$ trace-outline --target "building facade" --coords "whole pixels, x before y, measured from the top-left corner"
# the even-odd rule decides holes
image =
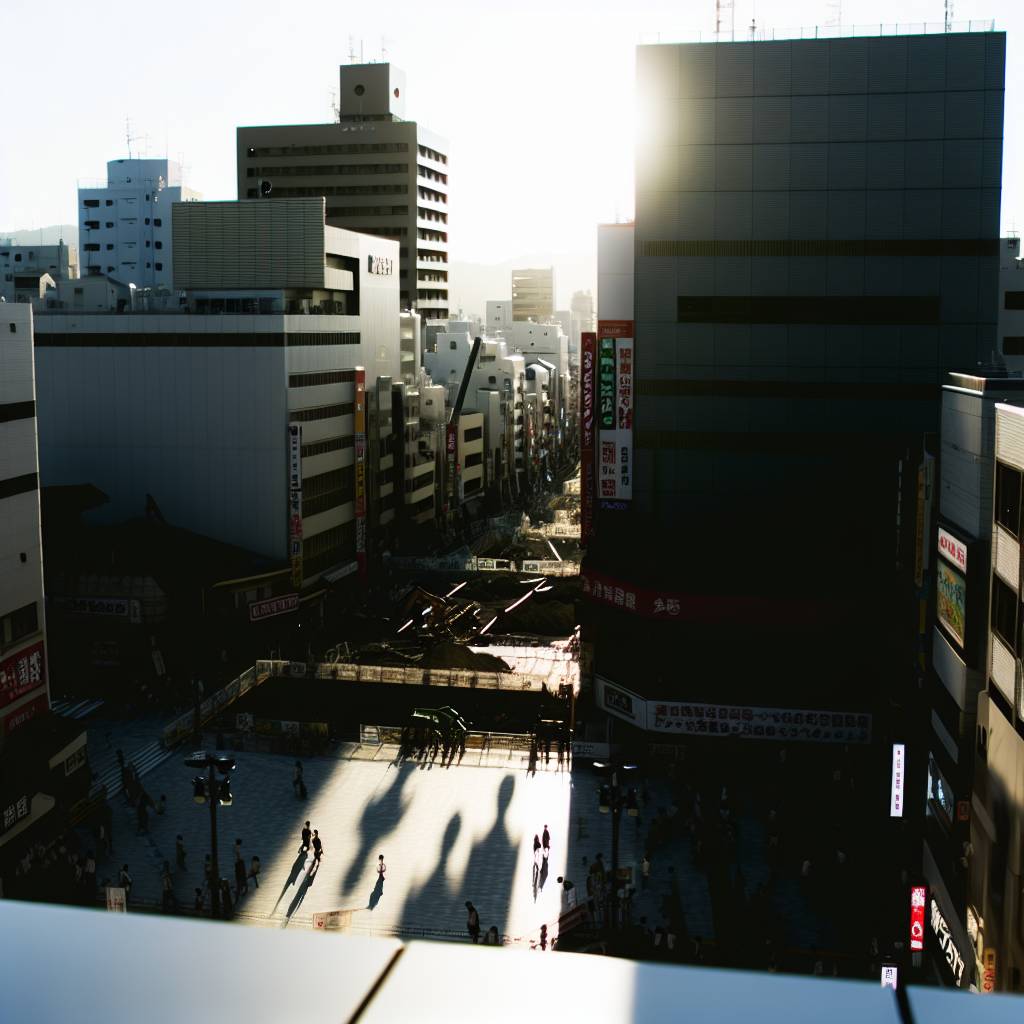
[[[1024,369],[1024,261],[1021,257],[1019,236],[1001,239],[1000,255],[998,317],[998,346],[996,351],[1010,369]]]
[[[103,275],[140,288],[171,289],[173,240],[171,209],[172,203],[201,200],[201,195],[183,185],[180,165],[168,159],[116,159],[108,162],[106,184],[78,189],[79,239],[82,276]]]
[[[512,271],[512,320],[517,321],[531,320],[536,323],[545,323],[553,316],[555,305],[554,268],[531,268]]]
[[[35,246],[31,245],[0,245],[0,296],[8,302],[31,302],[39,297],[41,279],[49,278],[51,288],[63,281],[77,280],[79,276],[77,247],[60,242],[56,245]]]
[[[53,314],[39,318],[35,359],[40,398],[41,474],[45,485],[91,483],[109,496],[94,521],[119,522],[141,516],[152,497],[167,522],[291,566],[295,589],[354,564],[362,568],[373,541],[366,539],[368,488],[378,497],[377,522],[384,528],[395,518],[389,419],[368,422],[366,395],[380,377],[397,380],[401,368],[396,242],[325,226],[322,198],[277,202],[182,203],[175,206],[175,283],[186,295],[185,311],[174,314],[95,315]],[[374,461],[370,462],[368,432],[376,431]]]
[[[398,241],[398,271],[401,309],[417,311],[423,319],[448,317],[448,144],[416,122],[405,121],[405,75],[389,63],[341,65],[338,122],[329,124],[237,128],[238,198],[326,197],[327,224]]]

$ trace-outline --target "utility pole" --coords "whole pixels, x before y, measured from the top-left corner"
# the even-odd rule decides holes
[[[193,778],[194,798],[195,803],[208,803],[210,812],[211,838],[211,915],[215,920],[221,915],[217,825],[217,806],[219,802],[229,807],[233,801],[230,789],[230,774],[236,767],[235,759],[227,756],[209,754],[205,751],[197,751],[184,761],[185,766],[207,770],[206,776],[198,775]],[[217,781],[216,772],[224,776],[223,780]]]

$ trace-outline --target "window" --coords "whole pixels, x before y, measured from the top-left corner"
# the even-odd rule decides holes
[[[33,602],[14,611],[0,618],[0,649],[10,645],[29,635],[38,632],[38,617],[36,604]]]
[[[155,267],[156,271],[162,271],[163,267],[163,266],[162,262],[156,262]]]
[[[300,410],[294,410],[289,413],[289,422],[308,422],[348,415],[354,413],[354,403],[343,403],[334,405],[323,406]]]
[[[153,222],[154,226],[159,227],[163,226],[162,225],[162,219],[160,218],[154,218]]]
[[[147,216],[144,220],[144,224],[147,225],[151,224],[150,223],[150,218],[148,217]]]
[[[292,388],[351,382],[355,381],[355,372],[352,368],[345,370],[336,370],[307,372],[290,374],[288,386]]]
[[[450,348],[451,350],[455,350],[457,349],[457,345],[456,341],[452,340],[450,342]]]
[[[10,333],[17,333],[17,325],[13,322],[9,322],[9,329]]]
[[[153,242],[153,249],[162,249],[164,246],[164,242]],[[145,245],[149,245],[148,241]]]
[[[482,427],[475,427],[466,430],[463,435],[464,442],[469,442],[482,438]]]
[[[84,294],[84,289],[81,287],[75,287],[74,290],[74,294],[76,295],[80,295]]]
[[[1016,537],[1020,537],[1021,487],[1021,473],[1017,470],[997,461],[996,474],[996,501],[995,520]]]
[[[1006,291],[1004,298],[1004,308],[1007,310],[1024,310],[1024,291]]]
[[[105,204],[108,208],[109,207],[114,205],[113,200],[109,199],[107,199],[106,201],[105,199]]]
[[[83,203],[84,207],[89,208],[97,208],[99,205],[99,199],[86,199]]]
[[[496,384],[496,376],[489,376],[488,381],[491,384]]]
[[[301,445],[301,457],[305,459],[318,455],[354,447],[354,434],[347,437],[337,436],[320,441]]]
[[[145,242],[145,247],[149,248],[150,246],[150,241],[147,239]],[[158,242],[156,247],[160,247]]]
[[[88,220],[84,222],[86,229],[99,229],[99,220]]]
[[[114,223],[112,222],[105,222],[105,228],[110,229],[114,228]]]
[[[147,193],[145,195],[145,202],[149,202],[150,200],[150,195],[151,194]]]
[[[114,249],[114,245],[109,243],[107,244],[106,245],[106,249],[107,251],[111,251]]]
[[[146,268],[149,269],[151,268],[151,263],[149,262],[146,263]]]
[[[1024,336],[1006,336],[1003,340],[1003,353],[1006,355],[1024,355]]]
[[[108,274],[109,273],[113,273],[115,271],[115,267],[111,266],[107,266],[106,270]]]
[[[993,575],[991,622],[993,631],[1004,641],[1011,651],[1015,650],[1018,599],[1013,590],[998,576]]]
[[[465,467],[468,468],[482,464],[482,453],[473,453],[466,456],[465,461]]]
[[[89,252],[98,252],[100,249],[100,245],[97,243],[86,243],[83,247],[84,251]]]

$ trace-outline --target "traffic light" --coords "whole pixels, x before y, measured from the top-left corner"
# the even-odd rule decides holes
[[[193,780],[194,794],[193,799],[197,804],[201,804],[205,803],[207,799],[206,788],[206,780],[201,776],[196,776]]]
[[[631,788],[628,793],[626,805],[628,815],[634,817],[638,816],[638,811],[637,792],[635,788]]]
[[[218,789],[218,797],[219,803],[223,806],[232,806],[233,800],[230,788],[230,778],[224,778],[220,783]]]
[[[611,791],[609,785],[604,784],[599,787],[599,810],[603,813],[609,813],[611,802]]]

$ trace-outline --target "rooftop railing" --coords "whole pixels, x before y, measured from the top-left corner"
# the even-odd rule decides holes
[[[994,19],[982,20],[956,21],[948,24],[935,22],[921,23],[884,23],[860,25],[826,25],[791,28],[777,28],[763,27],[753,24],[728,32],[694,31],[671,34],[662,32],[641,34],[639,45],[691,43],[769,41],[869,37],[923,35],[990,32],[996,31]]]

